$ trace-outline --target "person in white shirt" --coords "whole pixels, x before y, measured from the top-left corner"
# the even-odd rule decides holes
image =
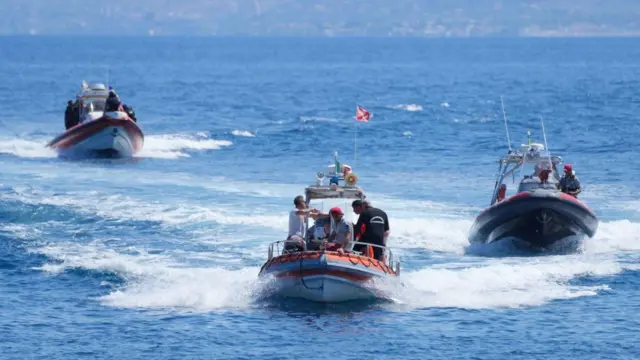
[[[308,208],[303,196],[300,195],[295,197],[293,202],[296,210],[292,210],[289,214],[289,229],[287,239],[287,243],[297,247],[302,250],[306,248],[305,244],[306,232],[306,216],[313,216],[318,213],[316,209],[308,209]]]

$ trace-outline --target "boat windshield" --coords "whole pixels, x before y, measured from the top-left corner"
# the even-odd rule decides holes
[[[85,113],[92,112],[102,112],[105,110],[106,106],[106,100],[104,99],[91,98],[89,99],[84,99],[83,104],[83,109]]]

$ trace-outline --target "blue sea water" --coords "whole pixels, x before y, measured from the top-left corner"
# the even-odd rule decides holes
[[[353,39],[0,37],[0,356],[5,359],[145,358],[280,359],[379,359],[630,359],[639,357],[640,298],[636,290],[640,284],[640,211],[637,151],[639,144],[640,39]],[[318,305],[300,301],[266,301],[259,298],[258,270],[266,258],[268,243],[283,239],[293,198],[315,180],[315,172],[332,163],[334,150],[355,170],[374,204],[389,213],[391,227],[390,245],[402,259],[402,286],[392,288],[394,301],[338,305]],[[488,204],[499,159],[508,149],[499,96],[503,96],[513,144],[525,143],[527,129],[541,142],[540,118],[544,118],[549,149],[573,164],[584,187],[581,197],[602,220],[596,236],[585,241],[577,252],[541,255],[514,253],[509,247],[471,248],[465,237],[475,215]],[[82,79],[110,82],[126,104],[133,105],[145,135],[144,149],[136,161],[64,161],[43,145],[62,131],[65,102],[74,97]],[[357,124],[353,118],[357,103],[374,113],[370,123]],[[354,137],[357,125],[357,154],[354,160]]]

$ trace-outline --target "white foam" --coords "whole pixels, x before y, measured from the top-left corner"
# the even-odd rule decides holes
[[[144,146],[139,156],[143,157],[164,158],[173,159],[171,158],[187,157],[191,156],[185,151],[190,150],[215,150],[232,145],[232,141],[222,140],[217,140],[208,138],[203,134],[198,134],[194,136],[182,134],[168,134],[166,135],[150,135],[145,137]]]
[[[100,298],[103,304],[116,307],[135,308],[185,309],[191,311],[206,311],[224,308],[239,308],[248,307],[251,303],[253,295],[257,290],[257,275],[259,268],[244,268],[240,270],[228,270],[217,268],[170,268],[166,267],[156,270],[154,274],[144,281],[132,283],[121,289]]]
[[[464,254],[466,248],[469,244],[467,237],[468,231],[472,223],[472,220],[462,219],[446,219],[434,217],[430,218],[419,218],[407,219],[403,218],[390,220],[391,228],[389,242],[389,246],[404,249],[423,249],[427,250],[460,254]]]
[[[623,252],[640,251],[640,223],[632,222],[628,220],[619,220],[608,222],[600,222],[599,227],[594,238],[588,239],[584,242],[584,251],[588,253],[616,253]]]
[[[205,268],[191,267],[187,264],[176,263],[172,257],[163,255],[152,255],[140,250],[135,255],[127,254],[108,249],[98,244],[83,246],[69,242],[68,244],[44,247],[32,250],[56,259],[62,263],[44,265],[41,270],[55,274],[68,269],[79,268],[87,270],[113,273],[125,281],[124,285],[99,298],[99,301],[105,305],[123,308],[146,308],[179,309],[194,311],[205,311],[226,308],[246,307],[250,304],[257,287],[257,278],[258,268],[249,267],[238,270],[231,270],[218,267]]]
[[[605,260],[581,258],[572,258],[560,256],[537,259],[520,258],[512,261],[500,260],[489,261],[489,264],[481,264],[476,266],[448,264],[443,267],[436,266],[411,272],[405,272],[401,275],[406,286],[396,288],[396,297],[403,303],[412,307],[455,307],[473,309],[508,307],[537,306],[553,300],[597,295],[601,291],[609,289],[604,285],[586,286],[572,285],[568,282],[577,277],[588,275],[605,276],[617,274],[623,270],[619,264],[612,260]]]
[[[182,134],[152,135],[145,136],[143,149],[138,155],[142,157],[163,158],[170,158],[189,157],[188,150],[215,150],[232,145],[232,141],[210,139],[203,133],[199,133],[194,136]],[[48,140],[34,139],[10,138],[0,138],[0,153],[12,154],[19,157],[38,158],[49,158],[57,156],[56,152],[52,149],[46,147]],[[240,136],[249,136],[245,134]]]
[[[234,136],[251,137],[255,137],[255,133],[254,135],[252,132],[245,130],[233,130],[232,133]]]
[[[412,112],[422,111],[423,109],[424,108],[420,105],[416,104],[399,104],[401,105],[396,105],[392,107],[395,109],[402,110]]]
[[[47,142],[43,140],[33,140],[17,138],[0,138],[0,153],[12,154],[19,157],[32,158],[49,158],[56,157],[57,153],[52,149],[46,147]]]

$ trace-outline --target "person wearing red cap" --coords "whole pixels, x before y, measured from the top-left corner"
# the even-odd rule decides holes
[[[581,188],[580,183],[574,172],[571,164],[565,164],[564,169],[564,176],[560,179],[559,186],[560,190],[563,192],[573,196],[577,198],[578,194],[581,192]]]
[[[336,206],[330,209],[329,214],[334,221],[335,226],[333,231],[329,237],[327,241],[333,244],[327,246],[327,249],[336,249],[338,252],[343,253],[345,248],[347,247],[350,241],[352,232],[351,224],[345,220],[344,213],[341,208]]]

